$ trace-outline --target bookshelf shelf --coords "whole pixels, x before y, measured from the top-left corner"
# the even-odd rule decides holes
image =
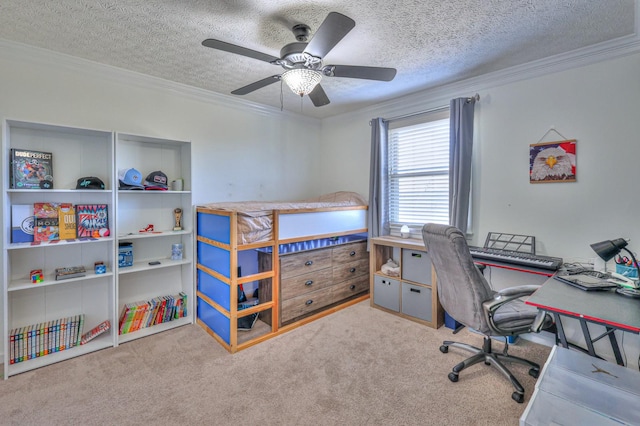
[[[145,232],[131,233],[120,235],[118,238],[122,240],[140,239],[153,238],[159,238],[172,236],[183,235],[191,235],[193,230],[187,230],[177,231],[167,230],[165,231]]]
[[[136,331],[124,334],[119,335],[119,343],[125,343],[140,338],[149,336],[155,334],[184,325],[191,324],[193,321],[190,314],[186,317],[177,319],[167,322],[154,325],[150,327],[143,328]]]
[[[9,364],[5,371],[5,377],[7,377],[25,372],[62,361],[70,359],[114,346],[112,340],[107,333],[104,337],[101,336],[84,345],[77,346],[66,350],[14,364]]]
[[[132,266],[128,267],[120,268],[119,271],[120,274],[126,274],[146,271],[164,268],[184,265],[188,265],[192,263],[190,259],[174,260],[167,258],[161,258],[159,259],[152,259],[138,262],[134,262]],[[155,265],[149,265],[149,261],[158,261],[162,263]]]
[[[24,290],[30,290],[48,286],[59,285],[64,285],[70,283],[102,278],[107,277],[113,277],[113,272],[107,269],[107,272],[102,274],[96,274],[92,271],[87,271],[85,276],[60,280],[55,280],[54,275],[45,275],[44,281],[37,283],[33,283],[27,279],[14,280],[10,281],[7,290],[8,292]]]
[[[67,245],[86,244],[93,244],[102,242],[106,243],[113,242],[114,239],[111,237],[106,237],[102,238],[92,238],[69,240],[59,240],[52,242],[30,243],[29,242],[23,243],[9,243],[6,248],[8,250],[33,249],[44,248],[53,248]]]

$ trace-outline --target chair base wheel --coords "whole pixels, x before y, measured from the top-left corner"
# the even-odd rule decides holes
[[[448,346],[444,345],[441,345],[440,348],[439,348],[442,353],[448,353]]]
[[[540,370],[535,368],[531,368],[528,373],[528,374],[534,378],[538,378],[539,376]]]
[[[524,399],[524,395],[520,393],[516,392],[513,392],[512,395],[512,399],[518,403],[523,403]]]
[[[448,374],[448,376],[449,380],[453,382],[457,382],[458,380],[458,374],[452,372]]]

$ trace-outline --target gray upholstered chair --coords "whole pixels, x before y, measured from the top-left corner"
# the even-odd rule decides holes
[[[449,347],[456,347],[472,352],[473,356],[454,366],[452,371],[448,376],[452,382],[457,382],[459,373],[464,369],[482,361],[486,364],[494,367],[510,380],[515,388],[511,398],[520,403],[524,401],[524,388],[507,368],[503,365],[503,361],[522,363],[530,367],[529,374],[537,378],[541,367],[534,362],[507,354],[508,344],[506,337],[504,349],[498,352],[492,351],[492,340],[490,336],[513,336],[530,332],[537,332],[552,325],[552,318],[533,307],[526,305],[520,298],[531,294],[540,286],[528,285],[508,288],[497,292],[491,289],[485,278],[475,266],[466,241],[461,231],[452,226],[433,224],[426,224],[422,230],[424,242],[437,275],[437,288],[439,300],[448,314],[460,323],[484,335],[484,343],[482,349],[464,343],[444,341],[440,349],[444,354],[448,352]]]

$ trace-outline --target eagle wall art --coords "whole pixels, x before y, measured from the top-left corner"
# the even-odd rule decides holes
[[[529,161],[529,165],[530,183],[564,182],[576,182],[576,140],[566,140],[562,141],[534,144],[530,145]]]

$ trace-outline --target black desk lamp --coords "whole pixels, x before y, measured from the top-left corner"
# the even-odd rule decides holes
[[[601,258],[606,262],[613,258],[615,256],[622,250],[626,251],[631,257],[634,266],[638,271],[640,277],[640,270],[636,259],[632,252],[625,248],[629,244],[624,238],[619,238],[614,240],[608,240],[592,244],[591,247],[595,252]],[[618,289],[617,292],[626,295],[636,297],[640,297],[640,290],[634,289]]]

